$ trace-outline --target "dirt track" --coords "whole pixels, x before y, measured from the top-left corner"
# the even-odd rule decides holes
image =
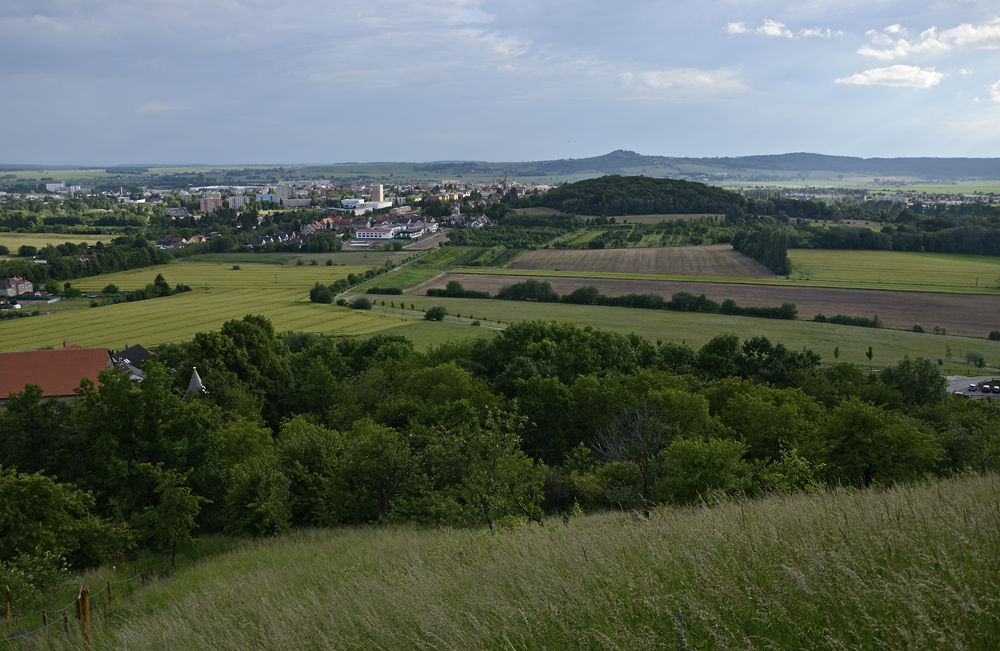
[[[423,295],[428,288],[443,288],[449,280],[459,280],[466,289],[485,290],[495,294],[501,287],[533,278],[549,282],[558,293],[565,294],[583,286],[595,285],[603,295],[615,296],[630,293],[657,293],[669,299],[675,292],[686,291],[699,295],[703,293],[716,302],[732,297],[740,306],[776,306],[788,301],[796,304],[800,318],[810,319],[819,312],[830,316],[837,314],[868,317],[877,314],[887,327],[908,328],[919,322],[930,332],[935,325],[943,326],[952,334],[985,337],[989,331],[1000,329],[1000,297],[994,296],[871,290],[862,290],[689,282],[684,282],[470,274],[444,274],[408,290],[406,294]]]

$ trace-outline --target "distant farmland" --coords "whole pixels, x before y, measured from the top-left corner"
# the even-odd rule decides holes
[[[727,243],[718,245],[630,249],[574,250],[545,249],[528,252],[509,265],[508,269],[607,272],[612,273],[642,273],[651,274],[761,278],[776,278],[775,274],[756,261],[734,250]]]
[[[686,291],[698,295],[703,293],[716,302],[732,297],[740,306],[776,306],[790,301],[797,305],[800,318],[810,319],[819,312],[827,315],[842,314],[870,317],[877,314],[887,327],[908,328],[919,322],[929,331],[936,325],[942,325],[951,334],[985,337],[989,331],[999,329],[1000,296],[822,288],[723,283],[559,277],[448,273],[437,277],[406,291],[412,295],[424,295],[429,288],[443,288],[450,280],[459,280],[466,289],[485,290],[495,294],[503,286],[531,279],[550,282],[557,293],[566,294],[582,286],[594,285],[605,295],[614,296],[630,293],[656,293],[669,299],[675,292]]]

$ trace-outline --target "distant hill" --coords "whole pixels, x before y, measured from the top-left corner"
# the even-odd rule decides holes
[[[724,213],[729,207],[740,205],[745,201],[740,195],[700,183],[681,180],[663,179],[641,176],[606,175],[601,177],[570,183],[554,188],[540,197],[540,205],[575,214],[617,216],[647,214],[659,214]]]
[[[604,155],[586,158],[514,163],[466,162],[444,162],[414,166],[414,170],[459,176],[477,174],[503,174],[521,177],[535,177],[579,175],[644,175],[662,177],[679,177],[746,172],[751,173],[788,173],[828,172],[847,175],[889,177],[912,177],[929,180],[1000,179],[1000,158],[944,158],[922,157],[898,158],[866,158],[804,153],[713,158],[649,156],[626,150],[617,150]]]

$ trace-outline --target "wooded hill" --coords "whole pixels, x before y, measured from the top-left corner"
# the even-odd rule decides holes
[[[694,182],[638,176],[627,176],[610,175],[568,184],[553,189],[538,198],[539,205],[575,214],[618,216],[656,213],[661,214],[723,213],[731,207],[744,205],[745,201],[741,196],[721,189]]]

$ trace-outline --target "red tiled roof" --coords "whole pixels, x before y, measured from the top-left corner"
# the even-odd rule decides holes
[[[86,378],[98,385],[98,373],[111,366],[108,348],[82,348],[71,345],[61,349],[0,353],[0,400],[6,400],[10,393],[18,393],[23,391],[26,384],[34,384],[42,388],[45,397],[74,395],[73,390],[79,386],[81,379]]]

